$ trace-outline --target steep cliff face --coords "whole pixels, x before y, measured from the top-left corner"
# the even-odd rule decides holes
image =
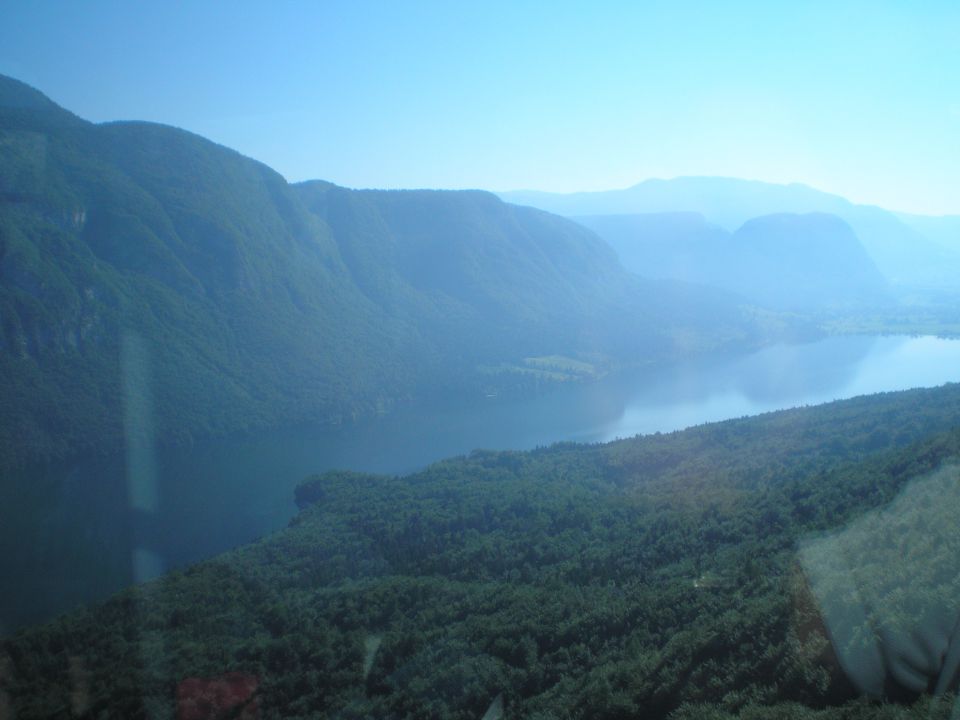
[[[873,307],[889,299],[887,283],[849,225],[838,217],[822,213],[798,214],[783,213],[756,218],[744,224],[732,235],[733,257],[739,261],[730,267],[731,282],[751,290],[751,297],[774,307],[795,309],[846,306]]]

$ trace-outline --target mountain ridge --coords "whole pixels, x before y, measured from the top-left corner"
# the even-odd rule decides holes
[[[537,192],[506,192],[498,194],[506,201],[530,205],[566,216],[575,216],[689,211],[700,212],[709,220],[732,231],[753,217],[780,212],[824,212],[837,215],[850,224],[884,275],[894,284],[947,287],[960,269],[960,253],[931,240],[893,212],[875,206],[855,204],[840,196],[818,190],[802,184],[779,184],[733,178],[687,176],[671,179],[650,179],[621,190],[561,194]]]
[[[608,241],[618,253],[625,266],[638,274],[694,282],[735,292],[763,306],[799,311],[874,309],[892,304],[888,284],[848,224],[837,216],[824,213],[780,213],[752,218],[731,233],[695,211],[628,215],[600,215],[573,218]]]
[[[448,191],[355,191],[325,183],[291,184],[266,165],[190,132],[160,124],[127,121],[95,124],[79,119],[21,83],[0,82],[0,367],[10,381],[3,385],[0,405],[18,410],[0,415],[0,461],[16,462],[122,445],[122,337],[139,334],[152,355],[157,439],[176,442],[292,422],[337,422],[380,411],[415,394],[479,395],[490,384],[517,387],[532,383],[531,373],[481,370],[522,365],[527,356],[566,355],[607,368],[641,355],[659,360],[731,344],[761,343],[767,330],[741,301],[716,292],[633,278],[599,239],[573,221],[504,203],[491,193]]]

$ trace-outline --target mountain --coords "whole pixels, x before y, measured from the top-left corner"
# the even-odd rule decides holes
[[[577,221],[594,231],[614,248],[627,268],[643,276],[674,279],[714,286],[739,293],[760,305],[786,310],[814,311],[832,308],[874,308],[890,303],[886,281],[847,224],[835,216],[818,213],[799,215],[785,213],[753,218],[732,234],[695,213],[661,213],[643,215],[606,215],[578,217]]]
[[[765,331],[735,297],[665,281],[640,281],[624,270],[607,246],[582,226],[536,209],[513,207],[484,192],[356,192],[321,182],[291,185],[269,167],[183,130],[144,122],[91,124],[60,108],[35,90],[9,78],[0,78],[0,368],[0,465],[120,447],[133,412],[150,416],[150,433],[162,442],[186,442],[195,438],[302,421],[338,422],[382,411],[412,395],[476,396],[491,384],[526,382],[533,372],[525,359],[558,355],[586,362],[600,370],[641,357],[653,360],[760,341]]]
[[[612,247],[626,268],[645,277],[683,279],[694,283],[717,284],[716,279],[724,276],[721,270],[733,262],[727,259],[731,251],[730,242],[731,233],[718,225],[708,222],[702,214],[691,212],[666,212],[661,213],[574,216],[577,222],[593,231]]]
[[[732,231],[751,218],[776,212],[791,212],[796,213],[813,211],[812,206],[830,203],[838,207],[850,204],[843,199],[800,184],[781,185],[731,178],[709,177],[680,177],[671,180],[651,179],[621,190],[561,194],[530,191],[507,192],[499,194],[510,202],[543,208],[561,215],[596,215],[685,211],[701,213],[710,221]]]
[[[577,216],[677,212],[694,212],[703,215],[708,221],[732,231],[754,217],[782,213],[825,213],[838,216],[850,225],[883,274],[892,282],[902,285],[950,287],[960,268],[960,249],[944,247],[918,231],[915,224],[906,222],[895,214],[877,207],[854,204],[841,197],[819,191],[801,184],[783,185],[729,178],[709,177],[681,177],[669,180],[652,179],[622,190],[560,194],[525,191],[499,193],[508,202],[536,207],[565,216]]]
[[[960,385],[884,394],[598,445],[561,444],[528,452],[477,451],[401,478],[336,471],[308,478],[295,492],[300,511],[289,527],[255,543],[126,591],[108,601],[0,641],[5,706],[14,717],[395,717],[478,718],[491,707],[515,717],[621,718],[911,718],[948,717],[952,696],[934,716],[936,676],[954,669],[945,653],[958,616],[957,531]],[[882,704],[856,697],[863,692],[907,705]]]
[[[781,214],[758,217],[748,221],[732,235],[733,255],[740,260],[730,270],[735,286],[751,288],[751,295],[772,306],[796,308],[839,305],[874,306],[885,299],[886,282],[847,223],[833,215],[812,213],[803,215]]]
[[[939,244],[951,252],[960,252],[960,216],[926,216],[902,213],[897,213],[898,218],[905,224],[925,237]]]

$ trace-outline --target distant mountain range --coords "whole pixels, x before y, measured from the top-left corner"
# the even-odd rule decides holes
[[[960,217],[935,218],[898,214],[877,207],[854,204],[843,198],[799,184],[783,185],[721,177],[682,177],[669,180],[652,179],[623,190],[561,194],[525,191],[499,193],[508,202],[535,207],[569,217],[674,212],[692,212],[702,214],[707,221],[730,231],[759,216],[782,213],[825,213],[835,215],[848,223],[884,276],[897,285],[953,287],[960,268]]]
[[[484,192],[354,191],[319,182],[291,185],[270,168],[202,138],[172,127],[136,122],[89,124],[17,80],[0,77],[0,407],[0,463],[68,455],[87,448],[117,447],[123,437],[123,397],[149,397],[157,438],[169,442],[299,421],[335,422],[381,411],[413,395],[478,396],[487,385],[524,386],[541,380],[525,359],[560,355],[603,367],[673,358],[720,347],[751,346],[767,336],[755,313],[731,294],[672,282],[641,279],[623,269],[609,247],[581,225],[536,209],[511,206]]]
[[[748,221],[732,234],[696,213],[650,213],[630,215],[604,215],[577,217],[578,221],[609,242],[628,269],[652,277],[676,279],[724,288],[744,295],[757,304],[785,310],[807,310],[873,308],[891,303],[888,284],[847,223],[833,215],[814,213],[800,215],[785,213],[763,216]]]

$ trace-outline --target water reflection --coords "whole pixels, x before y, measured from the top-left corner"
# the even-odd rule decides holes
[[[602,441],[644,433],[665,432],[707,422],[868,393],[932,385],[959,379],[960,342],[925,338],[846,337],[805,345],[772,347],[749,356],[709,358],[668,368],[608,378],[594,384],[566,387],[538,398],[510,401],[497,399],[455,408],[417,406],[350,427],[309,426],[153,453],[149,509],[132,507],[128,471],[128,461],[121,457],[94,458],[58,467],[35,468],[5,477],[0,489],[0,546],[21,548],[0,558],[0,575],[8,589],[0,598],[0,634],[87,600],[101,598],[131,582],[251,540],[284,525],[294,512],[292,488],[306,475],[338,467],[388,474],[408,473],[438,459],[466,453],[476,448],[525,449],[565,440]]]
[[[622,385],[624,410],[621,416],[611,418],[582,434],[583,439],[608,441],[614,438],[676,430],[707,422],[758,414],[791,407],[816,404],[867,394],[938,385],[956,379],[960,360],[960,342],[929,337],[919,338],[857,336],[830,339],[806,345],[777,345],[748,356],[730,358],[707,366],[693,363],[671,369],[652,377],[651,381]]]

